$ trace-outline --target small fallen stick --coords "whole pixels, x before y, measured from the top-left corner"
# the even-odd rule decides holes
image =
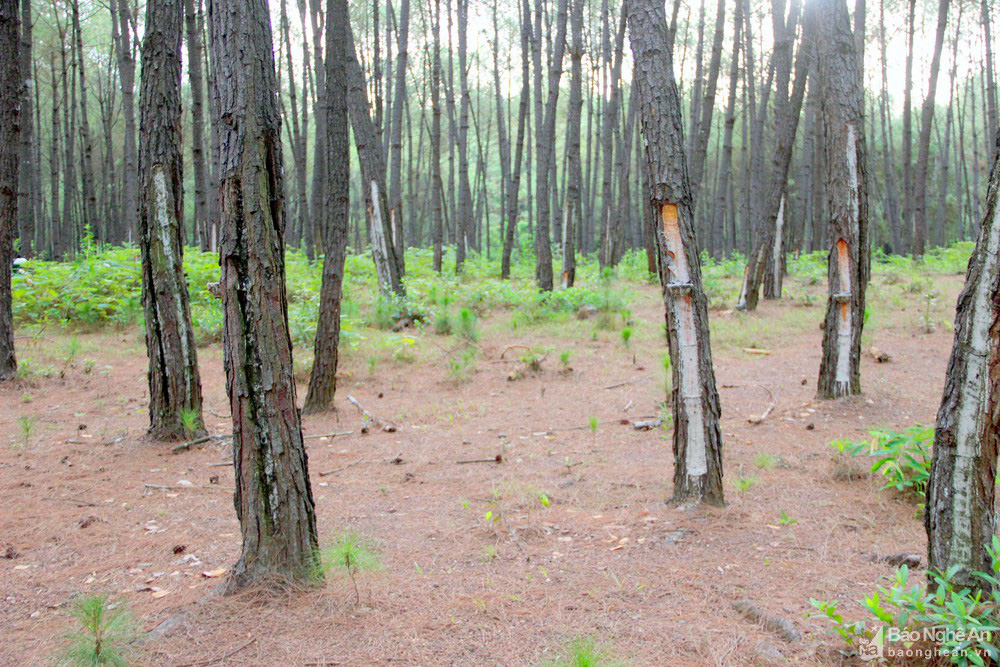
[[[771,355],[771,350],[766,349],[754,348],[742,348],[742,351],[748,354],[759,355]]]
[[[384,432],[395,432],[397,429],[396,425],[385,421],[379,418],[361,405],[357,399],[350,395],[347,397],[348,401],[352,404],[361,412],[363,417],[367,417],[371,421],[378,425]],[[366,428],[362,427],[362,432],[366,432]]]
[[[312,439],[333,438],[337,437],[350,435],[355,432],[351,430],[347,431],[333,432],[324,434],[308,435],[303,436],[303,439]]]
[[[203,489],[209,489],[234,490],[234,487],[224,487],[216,485],[198,485],[186,486],[162,485],[144,483],[144,489],[151,490],[180,490]]]
[[[372,462],[368,460],[359,460],[343,466],[330,470],[320,472],[319,476],[323,477],[338,473],[349,468],[359,465]]]
[[[501,454],[497,454],[495,457],[491,458],[470,459],[460,460],[456,461],[456,464],[465,464],[488,463],[496,463],[498,464],[503,462],[503,458]]]
[[[776,406],[776,401],[771,391],[765,387],[761,385],[761,387],[768,395],[770,399],[770,403],[766,410],[759,416],[752,416],[748,417],[747,421],[752,424],[756,425],[762,423],[769,415]]]
[[[215,441],[220,442],[234,437],[233,434],[210,434],[193,440],[181,443],[172,447],[172,452],[177,452],[190,449],[191,447],[211,441]]]
[[[524,345],[516,344],[514,345],[509,345],[505,347],[500,356],[500,359],[504,359],[505,354],[509,351],[513,349],[525,349],[530,351],[531,347]]]

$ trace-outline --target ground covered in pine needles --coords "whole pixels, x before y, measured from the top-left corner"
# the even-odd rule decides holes
[[[0,665],[44,664],[58,659],[77,623],[68,612],[82,595],[107,594],[130,615],[136,635],[130,660],[149,665],[553,665],[589,641],[609,664],[661,665],[838,664],[843,645],[813,613],[809,598],[840,600],[842,613],[862,617],[859,601],[896,570],[883,556],[926,552],[918,503],[828,444],[839,439],[869,440],[869,431],[933,424],[952,341],[951,322],[965,267],[960,256],[938,265],[877,264],[869,295],[861,397],[839,402],[814,401],[825,299],[825,271],[821,259],[793,265],[784,298],[746,316],[730,311],[739,268],[708,267],[715,369],[722,401],[727,507],[679,510],[668,505],[673,471],[669,423],[643,432],[632,423],[663,418],[666,386],[663,308],[658,288],[639,277],[639,260],[616,276],[592,274],[574,297],[541,304],[530,289],[528,266],[509,291],[531,302],[496,299],[497,282],[413,280],[423,304],[422,321],[394,333],[392,306],[372,300],[362,279],[350,284],[337,412],[304,419],[321,542],[330,546],[350,533],[366,544],[378,565],[350,576],[334,567],[319,589],[222,597],[212,594],[240,553],[228,443],[212,441],[181,451],[146,438],[146,365],[142,329],[116,306],[91,321],[44,311],[59,280],[38,262],[34,280],[18,278],[22,304],[17,335],[23,377],[0,390]],[[195,310],[203,334],[199,357],[210,433],[230,433],[222,359],[209,304],[198,293]],[[303,399],[309,360],[308,331],[298,331],[296,355]],[[396,431],[387,432],[364,420],[349,396]],[[299,302],[290,283],[293,321]],[[85,262],[112,262],[96,254]]]

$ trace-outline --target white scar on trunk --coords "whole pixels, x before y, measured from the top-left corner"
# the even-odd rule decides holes
[[[701,385],[699,371],[699,350],[692,298],[689,267],[679,228],[678,211],[676,204],[665,204],[660,208],[669,270],[668,288],[673,287],[676,291],[672,292],[672,306],[676,325],[679,357],[677,361],[680,378],[680,394],[688,424],[685,462],[687,477],[698,477],[707,474],[707,462]]]
[[[388,250],[385,237],[380,203],[378,183],[372,179],[371,184],[371,235],[374,258],[380,286],[383,292],[391,292],[392,288],[388,263]]]
[[[775,224],[775,240],[774,238],[772,261],[773,267],[773,282],[777,296],[781,282],[782,272],[782,264],[781,260],[782,256],[783,234],[785,199],[783,194],[780,201]]]
[[[975,460],[980,454],[980,438],[983,418],[987,415],[990,401],[989,362],[990,329],[994,320],[992,288],[1000,251],[1000,206],[995,206],[984,250],[985,256],[975,289],[972,307],[968,322],[969,330],[964,370],[959,394],[958,415],[955,431],[955,457],[951,487],[953,495],[952,536],[950,558],[951,563],[973,566],[972,525],[972,499],[968,491],[974,483]]]
[[[841,237],[836,244],[839,280],[838,307],[839,311],[837,357],[835,380],[835,395],[842,396],[850,394],[851,386],[851,355],[853,347],[852,278],[848,242]],[[846,130],[846,159],[848,174],[849,197],[851,204],[851,217],[849,224],[853,239],[858,237],[860,207],[856,136],[854,126],[848,123]]]
[[[171,270],[167,272],[166,279],[172,282],[170,293],[178,298],[174,298],[175,313],[179,342],[184,361],[185,389],[191,386],[190,375],[191,367],[188,362],[190,358],[190,352],[188,347],[187,320],[180,296],[181,287],[178,283],[178,277],[173,268],[179,264],[178,250],[174,247],[174,230],[170,213],[166,179],[162,165],[157,164],[152,167],[152,172],[155,194],[155,213],[160,242],[164,255]],[[160,309],[158,300],[154,299],[157,309]]]

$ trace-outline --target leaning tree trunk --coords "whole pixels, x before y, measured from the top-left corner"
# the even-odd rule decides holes
[[[236,485],[234,500],[242,535],[242,553],[226,585],[230,592],[270,578],[310,579],[318,574],[316,521],[292,366],[292,348],[288,328],[283,237],[285,217],[281,137],[271,30],[266,0],[209,0],[209,22],[220,145],[221,280],[224,321],[223,349],[234,432],[233,454]]]
[[[344,27],[349,19],[347,0],[327,0],[325,79],[327,92],[322,101],[326,118],[322,125],[325,129],[326,162],[323,212],[325,216],[326,244],[320,300],[320,310],[314,346],[314,360],[303,411],[307,413],[321,412],[331,407],[335,395],[340,331],[341,303],[345,258],[348,235],[350,176],[349,147],[349,123],[347,105],[347,76],[346,71],[348,42]]]
[[[694,207],[691,198],[684,153],[681,106],[675,81],[663,4],[655,0],[628,0],[626,6],[640,103],[639,107],[650,177],[650,201],[655,213],[657,241],[670,353],[673,364],[673,388],[672,404],[674,423],[673,443],[675,462],[674,501],[698,500],[720,505],[724,503],[722,479],[722,442],[719,420],[721,410],[711,358],[706,297],[702,286],[699,257],[693,222]]]
[[[351,50],[347,64],[347,73],[349,89],[348,104],[357,151],[361,165],[363,189],[367,210],[372,251],[381,293],[403,296],[405,292],[402,280],[402,258],[397,255],[390,225],[387,191],[385,183],[385,161],[382,143],[370,115],[364,76],[356,55],[352,33],[348,32]]]
[[[978,239],[968,267],[966,282],[958,300],[953,347],[947,371],[944,393],[937,416],[932,463],[926,498],[925,525],[929,542],[929,564],[932,571],[943,572],[957,565],[958,571],[953,579],[958,585],[989,589],[989,583],[976,576],[975,572],[992,572],[992,558],[988,552],[997,528],[995,501],[998,450],[1000,446],[1000,322],[1000,160],[999,155],[994,162]],[[999,132],[995,141],[1000,146]]]
[[[139,199],[139,242],[142,258],[142,290],[148,358],[150,434],[158,438],[177,438],[202,432],[202,396],[188,292],[183,270],[183,159],[181,153],[181,39],[184,10],[181,0],[149,0],[147,6],[146,29],[141,56],[142,71],[140,96]]]
[[[20,101],[23,89],[19,55],[20,23],[18,0],[0,0],[0,381],[14,379],[17,369],[13,334],[11,268],[13,260],[13,243],[17,224],[19,159]]]
[[[824,324],[823,349],[817,389],[819,398],[836,398],[860,393],[860,349],[865,307],[865,293],[870,271],[870,254],[868,234],[868,195],[862,88],[858,76],[856,48],[845,0],[822,0],[818,7],[818,59],[821,88],[829,227],[829,298]]]

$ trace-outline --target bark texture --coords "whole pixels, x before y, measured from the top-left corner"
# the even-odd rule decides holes
[[[320,412],[331,407],[335,396],[340,332],[341,302],[348,231],[349,207],[349,125],[347,105],[347,75],[348,43],[345,27],[349,19],[347,0],[327,0],[325,76],[327,94],[322,102],[326,118],[323,126],[326,132],[326,162],[324,192],[326,199],[323,209],[325,215],[326,243],[320,301],[320,310],[314,346],[314,358],[304,409],[306,413]]]
[[[928,535],[930,569],[943,572],[954,566],[959,568],[955,581],[962,586],[989,588],[989,584],[973,574],[977,571],[992,573],[992,560],[987,552],[997,528],[995,501],[998,451],[1000,447],[1000,414],[997,401],[1000,390],[1000,200],[1000,160],[995,157],[977,243],[969,263],[965,285],[958,299],[954,341],[946,376],[943,397],[937,416],[932,464],[926,499],[925,526]]]
[[[655,216],[657,243],[673,378],[672,406],[674,421],[673,445],[675,461],[674,500],[680,502],[690,500],[720,505],[724,503],[722,479],[722,442],[719,421],[721,411],[711,358],[706,297],[702,285],[699,256],[693,221],[694,210],[686,168],[680,99],[673,76],[672,56],[663,4],[655,0],[628,0],[626,6],[639,98],[639,111],[646,148],[646,158],[650,181],[649,200]]]
[[[12,311],[11,270],[13,258],[13,244],[17,223],[19,158],[20,106],[23,85],[21,77],[19,53],[20,27],[19,6],[17,0],[0,0],[0,381],[14,379],[17,368],[14,345]]]
[[[142,138],[139,151],[139,238],[143,274],[142,291],[147,352],[149,359],[148,381],[150,396],[150,435],[159,438],[178,438],[202,432],[202,397],[194,333],[191,321],[189,297],[183,266],[183,183],[180,128],[181,40],[184,10],[181,0],[150,0],[147,4],[146,27],[141,55],[142,71],[140,98],[140,131]]]
[[[823,351],[817,388],[819,398],[837,398],[860,393],[860,350],[865,308],[865,293],[870,272],[867,157],[865,143],[862,90],[858,75],[856,46],[845,0],[823,0],[817,5],[819,25],[817,32],[824,138],[829,229],[828,305],[823,325]]]
[[[230,592],[267,578],[306,579],[316,575],[317,551],[316,520],[292,367],[292,348],[288,330],[283,238],[285,213],[280,124],[270,22],[266,0],[211,0],[208,7],[219,125],[221,238],[220,253],[224,330],[223,348],[234,433],[233,451],[236,486],[234,501],[242,532],[242,553],[226,585]]]

